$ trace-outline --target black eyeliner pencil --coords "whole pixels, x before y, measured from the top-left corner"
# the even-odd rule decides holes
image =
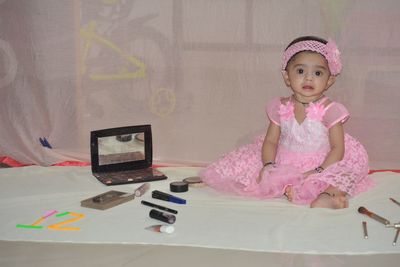
[[[144,205],[152,207],[168,212],[175,214],[179,213],[177,212],[179,211],[162,206],[152,203],[142,200],[141,203]]]

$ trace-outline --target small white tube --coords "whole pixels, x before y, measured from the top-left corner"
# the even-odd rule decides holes
[[[142,196],[143,195],[149,190],[150,186],[150,184],[148,183],[144,183],[144,184],[137,188],[134,192],[135,196],[138,197]]]
[[[162,233],[166,233],[170,234],[174,232],[174,230],[175,230],[173,225],[154,225],[146,228],[147,229],[156,232]]]

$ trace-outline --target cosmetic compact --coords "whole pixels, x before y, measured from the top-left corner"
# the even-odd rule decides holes
[[[183,192],[187,192],[188,190],[188,183],[182,181],[179,181],[175,182],[171,182],[170,185],[170,191],[172,192],[176,192],[178,193]]]
[[[188,177],[184,179],[183,178],[183,182],[187,183],[189,186],[194,187],[200,187],[205,185],[199,176],[194,176],[192,177]]]

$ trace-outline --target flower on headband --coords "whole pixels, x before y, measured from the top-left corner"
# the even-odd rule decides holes
[[[325,47],[326,57],[330,71],[332,75],[337,75],[341,72],[342,66],[340,56],[340,52],[337,47],[336,43],[330,39],[329,40]]]

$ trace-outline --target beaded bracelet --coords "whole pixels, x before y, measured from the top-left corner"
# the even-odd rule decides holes
[[[314,169],[317,173],[322,173],[320,172],[324,171],[324,168],[321,166],[318,167]]]
[[[270,161],[266,163],[264,163],[263,167],[265,167],[269,165],[275,165],[275,162],[274,161]]]

